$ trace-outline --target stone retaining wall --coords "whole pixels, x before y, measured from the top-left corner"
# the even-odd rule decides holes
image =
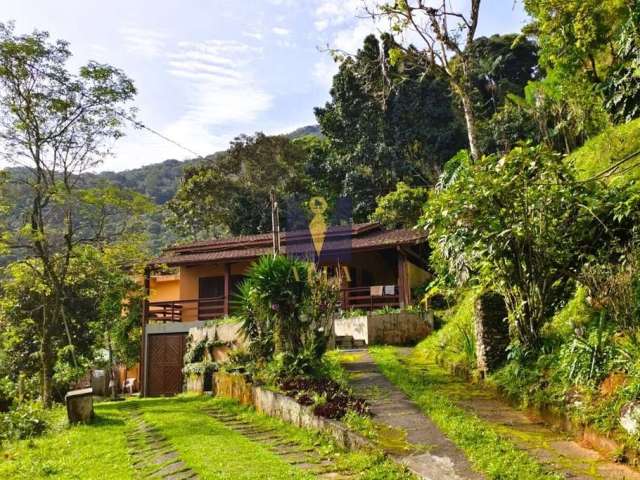
[[[334,332],[336,336],[349,336],[356,340],[363,340],[369,345],[381,344],[394,345],[408,345],[417,343],[431,333],[433,329],[433,312],[428,311],[424,313],[408,313],[374,314],[363,316],[339,319],[334,322]]]
[[[486,292],[477,297],[474,307],[474,313],[476,340],[477,369],[483,376],[493,371],[503,364],[506,359],[508,345],[510,340],[506,306],[502,296],[493,292]]]
[[[348,450],[359,449],[374,449],[373,444],[368,439],[350,430],[340,422],[315,415],[311,407],[298,404],[294,399],[268,389],[250,384],[241,374],[230,374],[218,372],[214,377],[216,388],[216,396],[234,399],[245,405],[249,405],[255,407],[257,411],[273,417],[279,418],[298,427],[318,430],[332,436],[340,446]]]

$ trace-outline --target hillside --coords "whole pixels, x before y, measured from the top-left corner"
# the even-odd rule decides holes
[[[124,188],[130,189],[148,196],[157,206],[162,206],[173,197],[179,186],[185,168],[204,160],[198,159],[192,159],[181,161],[169,159],[158,163],[154,163],[137,168],[118,172],[106,171],[95,173],[87,173],[82,175],[82,180],[85,185],[90,186],[106,182]],[[164,221],[164,212],[160,210],[146,219],[148,231],[152,240],[152,249],[156,252],[177,239],[166,227]],[[321,135],[318,125],[311,125],[299,128],[285,135],[290,139],[294,139],[309,135]],[[10,195],[17,200],[11,213],[11,218],[17,219],[25,209],[24,198],[16,187]],[[6,170],[11,178],[19,178],[26,170],[22,168],[10,168]],[[225,151],[220,151],[207,156],[205,160],[214,160],[223,155]]]
[[[566,161],[573,163],[581,180],[591,178],[605,171],[616,163],[640,150],[640,118],[628,123],[610,127],[600,134],[586,142],[583,146],[567,156]],[[609,176],[602,178],[610,182],[616,183],[631,180],[640,180],[640,168],[638,168],[640,158],[634,157],[624,163]]]
[[[185,168],[200,161],[196,159],[180,161],[173,159],[169,159],[161,162],[147,165],[139,168],[117,172],[106,171],[95,174],[86,174],[94,182],[107,181],[124,188],[128,188],[147,195],[154,200],[155,204],[162,205],[173,197],[177,188]],[[309,135],[320,136],[320,131],[318,125],[308,125],[295,130],[285,135],[291,140]],[[207,156],[205,159],[215,159],[225,152],[221,151]]]

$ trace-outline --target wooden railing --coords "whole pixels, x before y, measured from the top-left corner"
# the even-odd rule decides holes
[[[149,302],[148,307],[148,321],[171,322],[177,322],[193,320],[208,320],[224,316],[224,297],[216,297],[212,298],[207,298],[187,300],[163,301]]]
[[[343,310],[356,309],[360,309],[370,311],[386,307],[399,307],[400,303],[399,291],[397,286],[394,286],[394,294],[371,295],[371,287],[361,287],[343,288],[341,291],[341,300]]]
[[[159,301],[148,303],[148,321],[165,322],[177,322],[197,320],[208,320],[224,317],[224,309],[225,299],[222,297],[185,300]],[[341,289],[341,305],[343,310],[358,309],[370,311],[386,307],[399,307],[399,294],[398,287],[394,286],[394,294],[371,295],[371,287],[354,287]]]

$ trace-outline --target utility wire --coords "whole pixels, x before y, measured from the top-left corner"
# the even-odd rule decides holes
[[[131,123],[136,127],[145,130],[167,142],[168,142],[186,151],[200,159],[204,159],[204,156],[177,141],[172,139],[153,128],[137,120],[131,116],[119,111],[114,111],[115,115]],[[64,86],[69,86],[69,83],[56,76],[44,71],[43,71],[36,66],[29,64],[29,67],[40,74]],[[79,91],[80,97],[91,98],[83,92]]]

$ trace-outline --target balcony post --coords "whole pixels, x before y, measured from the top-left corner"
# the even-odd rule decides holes
[[[397,262],[398,268],[397,272],[398,284],[398,297],[400,308],[404,308],[411,304],[411,297],[408,267],[407,262],[407,258],[403,251],[398,246],[397,253]]]
[[[139,384],[140,396],[142,397],[146,396],[147,391],[146,372],[146,325],[148,321],[149,313],[150,278],[150,269],[147,265],[144,270],[143,291],[143,307],[141,319],[141,332],[139,370],[140,379]]]
[[[224,299],[223,314],[227,317],[229,314],[229,304],[230,288],[231,266],[229,262],[224,265]]]

